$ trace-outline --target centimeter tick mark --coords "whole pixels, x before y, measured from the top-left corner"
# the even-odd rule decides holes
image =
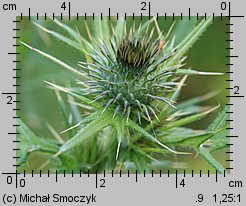
[[[58,182],[58,178],[57,169],[55,174],[56,178],[55,181]]]
[[[175,174],[175,186],[177,189],[178,185],[178,173],[176,169]]]
[[[69,17],[69,21],[71,17],[71,5],[69,1],[68,7]]]
[[[97,169],[96,172],[96,176],[95,174],[96,178],[96,189],[98,186],[98,180],[97,173]]]

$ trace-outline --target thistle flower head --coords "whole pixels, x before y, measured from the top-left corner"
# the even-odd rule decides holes
[[[170,33],[173,26],[171,26],[165,37],[160,31],[158,22],[155,18],[144,22],[136,29],[135,25],[127,31],[125,24],[133,21],[125,21],[123,17],[116,22],[115,26],[106,18],[96,18],[92,21],[94,37],[92,37],[89,27],[86,26],[90,42],[76,31],[65,24],[55,19],[54,23],[68,34],[68,37],[35,23],[39,28],[85,55],[86,61],[79,64],[82,69],[78,70],[56,57],[22,42],[23,45],[71,72],[82,79],[79,83],[84,88],[72,87],[64,87],[45,81],[55,91],[66,128],[62,133],[67,132],[68,140],[64,141],[50,125],[49,129],[54,137],[55,136],[61,146],[38,137],[19,119],[17,123],[19,124],[17,138],[24,142],[20,143],[21,152],[18,164],[22,164],[28,160],[27,156],[31,153],[29,149],[36,145],[45,152],[54,154],[50,160],[60,159],[52,163],[52,167],[59,162],[58,171],[67,170],[88,172],[88,169],[97,172],[116,170],[117,171],[137,171],[143,173],[157,170],[157,160],[159,169],[173,166],[173,159],[167,159],[169,154],[187,154],[187,150],[191,148],[203,157],[217,170],[222,173],[226,171],[213,156],[211,152],[227,147],[228,141],[223,140],[229,126],[227,121],[223,121],[227,118],[229,109],[228,105],[207,129],[197,131],[186,126],[205,117],[219,107],[215,107],[204,112],[204,107],[198,104],[214,96],[214,92],[182,102],[177,104],[177,109],[170,108],[178,98],[182,87],[188,75],[221,75],[221,73],[203,72],[185,68],[180,68],[187,52],[211,23],[215,22],[212,17],[199,21],[181,21],[174,26],[174,31],[179,32],[179,40],[174,39],[175,32]],[[66,105],[60,92],[67,93],[69,101]],[[150,23],[154,21],[158,36],[154,30],[149,31]],[[187,36],[187,30],[183,32],[183,22],[191,30]],[[186,147],[185,153],[176,151],[177,147]],[[175,168],[184,168],[183,164],[176,162]],[[152,123],[155,119],[161,120],[153,125]],[[110,24],[114,34],[110,35]],[[41,167],[46,167],[49,163],[45,162]],[[166,43],[166,39],[171,39],[170,43]],[[177,52],[173,49],[175,44]],[[81,117],[81,112],[86,115]]]
[[[148,38],[147,34],[145,34],[142,38],[141,33],[133,34],[133,32],[130,33],[125,35],[124,39],[120,40],[120,42],[118,42],[116,53],[116,58],[118,63],[123,65],[126,68],[134,70],[136,73],[136,70],[143,70],[147,68],[155,61],[157,57],[164,45],[164,41],[162,41],[158,37],[153,43],[152,41],[153,31],[155,31],[153,29]]]
[[[114,109],[114,116],[118,114],[126,115],[127,119],[132,118],[130,119],[138,120],[141,125],[142,120],[150,122],[157,117],[158,112],[163,108],[159,108],[159,106],[164,104],[157,104],[154,102],[164,102],[164,103],[174,107],[173,102],[166,97],[169,91],[173,90],[174,82],[172,82],[174,75],[178,65],[174,65],[168,67],[163,64],[174,54],[174,50],[168,53],[164,51],[165,43],[160,34],[157,38],[153,38],[154,30],[148,33],[148,29],[143,33],[140,28],[136,32],[133,27],[129,32],[127,32],[120,38],[113,36],[109,43],[101,40],[95,40],[96,43],[99,49],[94,49],[90,55],[93,62],[88,62],[79,64],[90,78],[87,82],[89,90],[89,94],[95,94],[94,101],[100,101],[103,106],[103,111],[109,108]]]

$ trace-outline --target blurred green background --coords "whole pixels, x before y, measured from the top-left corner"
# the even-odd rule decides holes
[[[22,62],[18,65],[21,70],[20,75],[21,90],[20,103],[21,110],[20,115],[22,119],[38,136],[46,138],[53,138],[47,127],[47,122],[59,132],[65,129],[62,118],[59,112],[57,101],[53,91],[48,88],[44,81],[54,81],[58,84],[64,85],[68,83],[74,84],[76,77],[54,63],[29,49],[21,45],[18,49],[21,54],[20,58]],[[199,41],[192,47],[187,55],[187,57],[185,69],[190,67],[194,70],[225,73],[230,68],[224,64],[228,61],[226,57],[230,51],[225,49],[230,45],[225,40],[229,37],[227,33],[226,20],[216,19],[206,32],[201,37]],[[77,51],[50,36],[36,27],[32,22],[25,18],[20,22],[21,28],[20,33],[21,41],[52,55],[72,66],[76,67],[78,61],[84,61],[83,55]],[[221,110],[227,101],[226,97],[226,82],[227,74],[220,76],[195,76],[189,77],[179,99],[181,101],[197,96],[203,95],[214,90],[219,91],[216,96],[203,103],[203,105],[215,106],[221,104]],[[78,22],[76,19],[68,20],[64,19],[63,22],[72,27],[78,29],[83,36],[87,36],[84,23],[84,18],[80,17]],[[190,161],[194,169],[199,169],[210,168],[210,166],[198,157],[188,159],[184,156],[184,161]],[[213,113],[201,121],[190,126],[197,129],[203,129],[207,127],[215,117],[217,113]],[[164,17],[159,17],[158,23],[162,31],[167,32],[170,27],[173,23],[173,19],[169,17],[165,21]],[[37,22],[47,28],[63,33],[51,20],[45,20],[41,17]],[[191,21],[187,20],[182,20],[182,33],[188,34],[191,28],[189,24],[194,23],[197,19],[193,17]],[[220,151],[218,155],[218,160],[225,166],[225,151]],[[176,42],[181,41],[180,32],[174,29],[170,36],[176,36]],[[38,167],[36,159],[35,153],[29,163],[33,168]],[[90,28],[92,18],[87,18],[87,23]],[[135,17],[137,25],[141,19]],[[36,21],[34,17],[32,21]]]

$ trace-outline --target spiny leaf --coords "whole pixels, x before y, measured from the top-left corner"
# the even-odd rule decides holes
[[[61,28],[69,34],[73,39],[79,43],[80,35],[75,30],[63,23],[57,19],[54,19],[54,23],[55,23]]]
[[[115,121],[115,124],[114,124],[116,128],[117,134],[117,138],[118,142],[116,156],[116,161],[118,158],[120,149],[121,143],[124,137],[125,124],[124,123],[122,120],[123,119],[117,118],[117,121]]]
[[[48,123],[47,124],[46,123],[47,127],[52,134],[57,140],[61,145],[62,143],[63,145],[64,141],[62,138],[52,126]]]
[[[228,133],[226,130],[224,130],[222,131],[216,135],[216,136],[220,136],[220,138],[216,138],[214,135],[214,137],[209,140],[210,141],[205,142],[203,146],[204,146],[205,149],[211,153],[215,151],[229,147],[229,139],[225,136],[229,134]]]
[[[179,103],[176,107],[177,107],[177,110],[183,110],[193,106],[201,103],[213,97],[219,93],[217,91],[213,91],[211,92],[210,92],[204,95],[195,97]]]
[[[45,81],[48,85],[52,86],[53,88],[66,93],[74,97],[75,98],[76,98],[89,105],[94,107],[99,108],[99,105],[91,100],[87,98],[72,91],[72,89],[60,86],[49,82]]]
[[[186,74],[180,81],[177,85],[176,89],[172,92],[171,92],[167,95],[167,99],[168,98],[172,101],[176,101],[178,98],[180,94],[182,87],[183,87],[188,76]],[[170,106],[166,104],[162,110],[162,111],[166,111],[165,112],[161,112],[159,116],[157,117],[161,120],[165,118],[166,118],[167,114],[169,114],[169,111],[173,110],[173,107],[168,107]]]
[[[80,144],[86,140],[91,137],[95,134],[100,131],[111,123],[110,121],[112,116],[111,117],[111,113],[104,112],[104,113],[99,116],[98,117],[98,118],[91,122],[79,131],[73,138],[69,140],[64,144],[60,147],[59,152],[56,154],[59,155],[73,148],[79,144]]]
[[[88,77],[74,68],[70,66],[62,61],[42,51],[30,46],[27,44],[23,42],[21,42],[23,45],[32,50],[49,59],[54,62],[63,67],[69,71],[84,78],[84,79],[88,79]]]
[[[230,125],[226,120],[228,117],[229,116],[227,112],[228,112],[230,107],[229,106],[225,106],[223,110],[216,118],[213,122],[208,128],[207,130],[210,131],[214,131],[220,129],[221,131],[216,134],[207,142],[205,142],[206,146],[206,149],[211,152],[216,151],[216,150],[228,147],[229,139],[227,136],[229,133],[229,132],[226,127],[230,127]]]
[[[66,129],[67,130],[62,131],[61,134],[62,134],[79,126],[81,126],[85,124],[87,124],[91,122],[96,119],[99,114],[99,112],[95,112],[91,114],[87,117],[83,118],[80,122],[75,125],[71,127]]]
[[[19,133],[21,133],[17,135],[17,140],[21,141],[19,142],[21,143],[17,143],[17,146],[20,150],[17,151],[17,156],[21,157],[18,159],[17,160],[17,164],[22,164],[26,162],[27,162],[27,158],[29,154],[35,151],[40,151],[53,154],[57,152],[59,147],[58,148],[58,144],[56,144],[53,142],[46,139],[40,138],[35,135],[20,119],[17,119],[17,124],[21,126],[17,127],[17,132]]]
[[[149,160],[154,161],[159,161],[155,159],[144,150],[146,148],[144,147],[138,146],[133,144],[129,144],[129,147],[137,153],[141,155]],[[166,151],[166,153],[170,153],[170,151],[166,150],[165,150],[162,148],[163,151]]]
[[[229,106],[225,106],[222,112],[220,113],[219,114],[213,122],[208,128],[207,131],[209,131],[222,130],[216,134],[207,142],[204,144],[208,144],[207,145],[206,149],[210,151],[210,152],[227,147],[228,147],[229,139],[227,136],[229,133],[230,132],[226,129],[231,126],[230,125],[226,120],[228,117],[229,116],[227,112],[228,112],[230,107]]]
[[[173,137],[180,136],[185,135],[183,136],[193,135],[197,133],[197,131],[190,128],[182,127],[176,127],[167,131],[165,131],[158,133],[159,136],[162,137],[160,136],[165,136],[165,138],[167,138],[171,139]]]
[[[67,109],[67,108],[63,99],[61,96],[60,92],[59,90],[55,90],[55,93],[57,98],[59,111],[60,111],[61,115],[62,116],[64,121],[63,120],[64,125],[66,128],[70,127],[69,120],[69,115]],[[73,134],[72,131],[70,131],[69,136],[73,136],[74,132]]]
[[[183,17],[182,20],[180,19],[176,21],[174,26],[172,30],[170,32],[169,39],[173,39],[175,37],[174,47],[176,47],[182,40],[186,38],[189,33],[192,32],[192,31],[197,24],[198,21],[197,21],[196,17],[191,17],[189,20],[189,17]]]
[[[188,153],[178,152],[173,150],[167,146],[161,143],[158,139],[154,137],[143,129],[143,128],[139,126],[133,121],[129,119],[130,120],[126,123],[127,125],[128,126],[136,131],[140,133],[147,138],[153,142],[156,143],[166,149],[175,154],[186,154]]]
[[[170,154],[170,151],[167,150],[162,148],[150,147],[142,147],[142,150],[146,152],[153,153],[157,153],[166,155]]]
[[[102,39],[107,42],[109,42],[110,34],[110,33],[107,17],[102,18],[102,19],[101,21],[100,17],[95,17],[94,21],[93,19],[93,24],[94,28],[95,36],[96,37],[100,39]]]
[[[161,139],[162,142],[165,143],[172,145],[180,145],[194,148],[198,148],[202,143],[211,138],[214,134],[214,132],[204,132],[200,134],[187,135],[177,136],[173,136],[170,138],[168,138],[164,136]]]
[[[34,22],[34,23],[37,27],[41,29],[45,32],[56,38],[61,41],[65,43],[79,51],[82,52],[84,51],[81,45],[78,41],[71,40],[71,39],[61,34],[54,31],[48,29]]]
[[[199,151],[198,150],[200,156],[201,156],[211,164],[219,173],[223,173],[225,169],[221,165],[217,160],[215,160],[213,156],[204,148],[200,148]]]
[[[79,110],[78,105],[74,104],[74,99],[71,95],[67,94],[67,97],[71,112],[72,117],[74,117],[75,122],[80,122],[81,120],[81,115]]]
[[[118,20],[117,20],[115,28],[115,35],[118,41],[122,39],[124,32],[124,30],[126,22],[124,18],[125,17],[122,17]]]
[[[184,125],[189,124],[193,122],[197,121],[205,117],[210,113],[218,108],[219,106],[216,107],[211,109],[205,112],[204,112],[190,116],[173,122],[171,122],[165,125],[166,126],[161,129],[161,131],[163,131],[168,130],[175,127],[179,127]]]
[[[188,69],[178,69],[176,72],[177,75],[223,75],[223,73],[211,72],[205,72],[199,71]]]
[[[217,117],[212,124],[208,127],[208,131],[213,131],[219,129],[221,129],[221,131],[217,133],[197,149],[198,153],[206,160],[216,169],[221,173],[223,173],[225,169],[223,167],[213,156],[211,152],[228,147],[229,140],[230,139],[226,137],[229,133],[226,127],[230,127],[229,126],[226,121],[226,120],[228,116],[229,106],[225,106],[223,110]]]
[[[143,153],[144,153],[142,150],[140,154],[139,154],[135,152],[131,152],[130,155],[131,159],[134,163],[136,167],[136,168],[140,173],[144,173],[144,171],[147,172],[145,171],[147,167],[148,169],[148,164],[147,164],[148,162],[144,156]]]
[[[207,28],[212,22],[213,21],[213,17],[209,17],[205,20],[206,19],[201,20],[201,21],[189,34],[177,47],[177,51],[167,64],[167,66],[173,65],[176,62],[183,57],[186,53],[194,44],[199,38],[201,35]]]
[[[208,128],[209,131],[211,131],[221,128],[225,126],[227,122],[226,119],[229,117],[228,112],[230,109],[230,107],[229,106],[225,106],[223,110],[216,118],[213,122]]]

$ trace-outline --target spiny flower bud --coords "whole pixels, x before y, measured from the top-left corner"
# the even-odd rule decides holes
[[[147,30],[143,35],[139,30],[134,33],[134,28],[130,32],[125,34],[122,39],[113,37],[110,43],[98,40],[97,44],[101,51],[95,50],[94,54],[89,54],[93,60],[93,64],[88,62],[83,65],[80,65],[91,79],[86,82],[90,89],[89,94],[95,94],[94,101],[99,101],[103,104],[104,108],[102,112],[109,108],[114,109],[114,116],[118,114],[126,115],[127,119],[139,120],[140,125],[143,121],[147,121],[151,123],[154,118],[158,119],[157,114],[162,108],[158,108],[156,101],[161,101],[173,107],[173,102],[165,97],[170,90],[173,90],[174,82],[172,82],[177,66],[163,67],[163,63],[173,55],[173,51],[164,55],[163,49],[166,43],[159,37],[153,41],[153,37],[154,29],[149,34]]]

